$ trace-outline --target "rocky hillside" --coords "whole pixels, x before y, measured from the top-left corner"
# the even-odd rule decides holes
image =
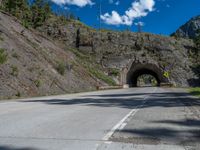
[[[119,84],[127,84],[127,72],[124,72],[124,70],[130,71],[129,70],[133,62],[141,64],[145,66],[152,65],[157,66],[163,72],[165,68],[170,68],[170,82],[172,82],[177,86],[193,86],[200,85],[199,78],[198,80],[199,73],[198,68],[200,56],[200,52],[195,45],[194,40],[180,38],[168,37],[164,36],[156,35],[149,33],[120,32],[104,30],[98,31],[86,26],[80,22],[76,21],[70,22],[59,22],[58,18],[51,18],[42,26],[36,29],[45,36],[46,35],[53,38],[55,42],[56,41],[63,44],[66,47],[71,47],[79,52],[78,57],[79,54],[83,54],[87,56],[92,56],[93,60],[85,66],[90,66],[90,63],[95,63],[102,67],[105,73],[109,75]]]
[[[93,58],[89,55],[80,54],[76,49],[63,44],[63,42],[59,42],[59,38],[56,40],[48,36],[45,36],[36,30],[32,29],[27,29],[14,17],[0,11],[0,98],[6,98],[48,95],[61,94],[82,91],[94,90],[99,84],[103,85],[112,84],[116,84],[113,80],[105,75],[101,69],[101,67],[96,65],[96,63],[92,63]],[[90,63],[89,67],[87,63]]]
[[[93,90],[98,86],[103,85],[127,84],[127,74],[135,64],[142,66],[154,66],[159,69],[162,77],[166,67],[170,68],[169,72],[170,76],[169,81],[173,83],[177,86],[192,86],[200,85],[200,73],[199,66],[200,52],[192,40],[179,38],[167,37],[146,33],[120,32],[101,30],[100,32],[89,27],[77,20],[68,19],[54,15],[50,15],[43,23],[33,27],[31,22],[27,25],[26,20],[20,20],[2,11],[0,13],[0,98],[26,97],[69,93],[73,92]]]
[[[190,20],[185,24],[178,29],[173,35],[174,36],[184,38],[188,38],[195,39],[198,35],[199,37],[200,31],[199,33],[200,27],[200,16],[196,16],[198,17],[195,17]]]

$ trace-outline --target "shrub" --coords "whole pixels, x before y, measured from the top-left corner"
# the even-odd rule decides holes
[[[19,71],[17,67],[15,66],[11,66],[12,71],[11,72],[10,74],[14,76],[18,76]]]
[[[7,60],[7,56],[8,57],[6,53],[5,55],[5,49],[0,48],[0,64],[4,64]]]
[[[3,37],[0,36],[0,41],[4,41]]]
[[[13,57],[17,59],[19,59],[19,57],[20,57],[16,52],[12,54],[12,58]]]
[[[112,68],[109,73],[111,76],[115,76],[115,77],[119,75],[120,73],[120,71],[118,69]]]
[[[190,88],[189,91],[192,95],[199,97],[200,97],[200,87],[196,87],[194,88]]]
[[[96,70],[95,68],[88,67],[89,72],[97,78],[103,81],[109,85],[115,86],[116,84],[116,83],[113,79],[106,75],[101,71],[100,70]]]
[[[20,94],[19,90],[15,96],[17,97],[21,97],[21,92]]]
[[[65,73],[66,66],[65,65],[63,62],[59,62],[56,68],[57,72],[62,75],[66,74]]]
[[[40,87],[41,85],[41,81],[38,79],[34,81],[34,84],[37,86],[35,87]]]

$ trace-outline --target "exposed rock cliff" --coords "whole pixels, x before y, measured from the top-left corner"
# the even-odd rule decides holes
[[[200,35],[200,16],[196,16],[198,17],[195,17],[190,20],[185,24],[178,29],[174,34],[171,34],[177,37],[185,38],[189,38],[193,39]]]
[[[94,61],[102,65],[107,73],[112,75],[112,70],[113,68],[117,69],[120,73],[117,78],[118,84],[124,84],[128,82],[127,76],[127,72],[124,72],[124,70],[130,71],[131,66],[135,63],[139,63],[147,66],[151,64],[159,69],[162,75],[166,71],[170,72],[170,76],[169,80],[177,86],[189,86],[200,85],[199,81],[198,74],[195,70],[195,65],[199,59],[199,52],[196,47],[193,41],[188,39],[177,39],[172,37],[168,37],[146,33],[120,32],[108,31],[104,30],[100,31],[96,31],[79,23],[72,23],[65,25],[54,25],[51,23],[47,23],[53,25],[49,26],[44,26],[39,29],[42,32],[51,36],[56,40],[58,39],[65,43],[69,47],[76,47],[78,51],[86,55],[92,55],[95,59]]]
[[[24,28],[15,18],[0,12],[0,62],[3,61],[0,65],[0,98],[8,98],[24,96],[33,96],[59,94],[94,89],[99,85],[105,85],[124,84],[130,84],[145,69],[155,73],[161,82],[170,82],[177,86],[189,86],[200,85],[199,78],[199,68],[198,63],[200,59],[199,52],[192,40],[186,39],[178,39],[171,37],[167,37],[146,33],[119,32],[109,31],[97,31],[85,25],[78,21],[60,21],[58,17],[53,17],[36,30]],[[166,71],[170,73],[169,78],[164,78],[162,74]]]

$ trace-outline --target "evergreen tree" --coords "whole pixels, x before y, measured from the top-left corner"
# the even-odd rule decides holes
[[[32,6],[31,5],[32,18],[32,22],[33,28],[36,28],[42,25],[49,17],[51,13],[51,11],[50,7],[48,3],[43,1],[44,0],[35,0]]]
[[[200,49],[200,29],[198,29],[197,32],[198,36],[194,39],[194,41],[199,49]]]
[[[26,16],[29,14],[30,14],[29,6],[27,0],[4,0],[2,3],[2,8],[6,11],[15,16],[19,19],[22,20],[28,17]]]

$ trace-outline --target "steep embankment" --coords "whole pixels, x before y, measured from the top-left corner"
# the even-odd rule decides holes
[[[54,41],[46,36],[41,35],[38,31],[34,30],[29,30],[23,27],[18,20],[11,16],[7,14],[0,12],[0,98],[6,98],[21,97],[32,96],[47,95],[68,93],[70,92],[85,91],[95,89],[98,83],[106,84],[99,79],[97,84],[97,78],[91,73],[89,69],[84,66],[79,60],[78,56],[74,55],[79,53],[77,51],[67,47],[63,48],[62,44]],[[82,59],[93,59],[81,54]],[[72,51],[77,52],[74,54],[71,50]]]
[[[158,67],[161,77],[167,67],[170,74],[169,81],[178,86],[195,86],[200,84],[199,73],[199,50],[193,41],[180,38],[168,37],[146,33],[120,32],[102,30],[101,32],[95,30],[87,26],[76,20],[71,20],[53,15],[40,26],[35,29],[27,29],[15,18],[4,13],[0,12],[0,98],[26,97],[44,95],[60,94],[81,91],[92,90],[101,85],[129,84],[127,77],[129,73],[134,70],[134,66],[153,66],[152,71],[157,72]]]

